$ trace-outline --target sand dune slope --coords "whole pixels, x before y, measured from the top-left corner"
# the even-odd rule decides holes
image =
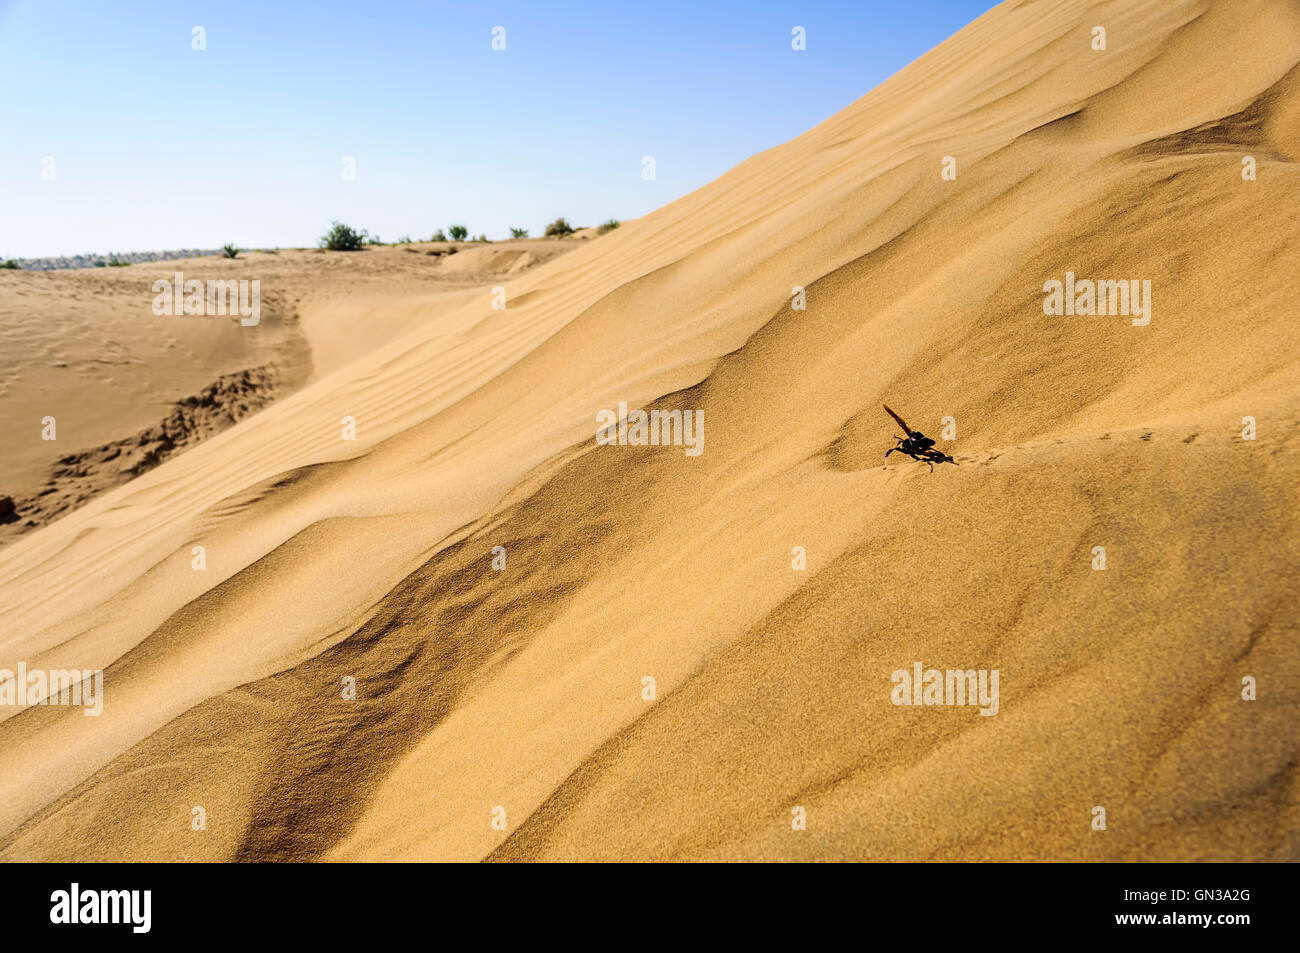
[[[106,668],[103,716],[62,708],[0,709],[0,855],[7,859],[825,858],[1296,859],[1300,853],[1297,607],[1300,353],[1291,276],[1300,273],[1300,7],[1289,0],[1040,0],[1004,3],[832,119],[677,202],[508,282],[507,310],[471,299],[0,553],[0,666]],[[1000,671],[999,711],[891,704],[891,675],[920,661],[928,668]],[[703,449],[596,445],[596,414],[627,406],[703,412]],[[1082,277],[1151,282],[1151,317],[1044,314],[1044,282]],[[880,458],[895,430],[880,408],[886,401],[936,438],[951,417],[956,467]],[[1091,49],[1091,28],[1106,26],[1107,50]]]

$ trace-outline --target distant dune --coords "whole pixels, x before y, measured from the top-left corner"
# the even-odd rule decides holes
[[[514,274],[521,256],[496,245],[478,250],[504,278],[455,290],[418,281],[390,248],[381,269],[323,257],[321,269],[354,269],[297,320],[320,365],[300,389],[0,550],[0,667],[105,669],[102,716],[67,707],[0,708],[0,857],[11,860],[820,859],[1294,860],[1300,858],[1298,576],[1300,569],[1300,348],[1294,280],[1300,269],[1300,6],[1291,0],[1008,0],[829,120],[646,217]],[[597,419],[620,408],[702,413],[702,450],[598,443]],[[896,704],[898,677],[922,669],[999,672],[998,707]],[[1150,314],[1047,314],[1050,281],[1150,281]],[[957,460],[931,469],[896,454],[886,402]]]
[[[436,317],[439,310],[487,294],[486,284],[514,275],[578,246],[574,240],[545,239],[487,244],[420,243],[368,248],[358,253],[328,253],[318,250],[244,251],[234,260],[212,256],[119,268],[91,268],[46,274],[0,271],[0,413],[15,426],[0,429],[0,499],[15,502],[8,520],[0,512],[0,545],[49,522],[294,391],[312,376],[318,377]],[[260,314],[255,329],[244,327],[238,316],[154,314],[154,281],[174,282],[177,272],[187,279],[260,281]],[[44,417],[54,417],[54,440],[42,439]]]

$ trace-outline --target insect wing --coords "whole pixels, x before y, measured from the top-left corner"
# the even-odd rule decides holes
[[[901,426],[909,437],[914,433],[902,419],[902,418],[886,405],[882,405],[887,413]]]

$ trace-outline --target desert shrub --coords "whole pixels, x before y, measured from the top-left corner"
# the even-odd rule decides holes
[[[20,267],[17,261],[12,259],[8,259],[0,263],[0,268],[14,270],[18,270]]]
[[[529,230],[525,228],[510,227],[509,230],[512,238],[519,239],[525,239],[529,237]]]
[[[404,235],[398,239],[395,244],[403,245],[412,243],[412,238],[408,235]]]
[[[465,240],[469,234],[468,229],[462,225],[451,225],[448,230],[451,240]]]
[[[362,250],[367,241],[368,233],[364,230],[358,231],[338,221],[334,221],[331,230],[320,239],[320,247],[325,250],[338,251],[355,251]]]
[[[222,257],[229,259],[236,259],[240,250],[237,246],[232,244],[226,244],[222,246]]]
[[[597,235],[603,235],[619,227],[621,223],[619,220],[611,218],[611,219],[601,224],[597,229]]]
[[[546,226],[545,233],[545,237],[562,237],[573,233],[574,229],[565,218],[561,217]]]
[[[447,240],[446,236],[443,230],[440,228],[431,236],[430,241],[433,242],[443,242]]]
[[[488,240],[485,234],[481,233],[473,240],[476,242],[486,243]]]

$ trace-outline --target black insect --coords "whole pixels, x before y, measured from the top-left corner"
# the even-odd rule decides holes
[[[953,458],[935,449],[935,441],[918,431],[913,430],[891,409],[887,405],[883,405],[885,410],[902,428],[907,435],[906,437],[894,437],[898,445],[885,452],[885,457],[896,451],[902,452],[920,462],[928,463],[932,472],[934,463],[948,462],[957,465]]]

